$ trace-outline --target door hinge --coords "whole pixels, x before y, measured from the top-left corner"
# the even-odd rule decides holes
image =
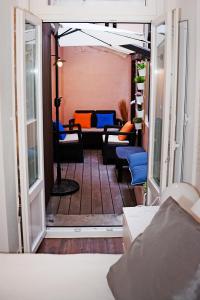
[[[173,149],[174,147],[174,151],[178,148],[180,147],[180,143],[176,143],[176,140],[174,143]]]
[[[169,155],[165,160],[166,165],[168,162],[169,164],[170,159]]]
[[[22,208],[20,202],[18,205],[18,217],[21,218],[22,218]]]

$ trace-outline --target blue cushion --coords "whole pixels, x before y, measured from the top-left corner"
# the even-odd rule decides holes
[[[145,152],[145,151],[142,147],[134,146],[128,146],[124,147],[117,147],[116,150],[117,157],[121,159],[128,159],[128,156],[131,154],[139,153],[141,152]]]
[[[141,153],[137,153],[128,155],[128,159],[129,167],[131,174],[132,179],[131,184],[134,185],[144,184],[147,180],[148,161],[148,153],[146,152],[139,152]]]
[[[66,136],[66,133],[61,133],[60,132],[59,137],[60,140],[64,140]],[[59,122],[59,129],[58,127],[59,131],[65,131],[65,130],[61,122]],[[57,125],[55,121],[53,123],[55,130],[57,130]]]
[[[112,126],[114,125],[114,115],[113,113],[111,114],[96,114],[97,120],[97,128],[102,128],[107,125]]]
[[[130,169],[132,179],[131,184],[133,185],[137,185],[144,184],[147,180],[147,175],[148,165],[147,164],[143,165],[135,166],[131,168]]]
[[[129,166],[131,167],[131,168],[136,166],[148,164],[148,153],[146,152],[139,152],[141,153],[129,154],[127,159],[128,159]]]

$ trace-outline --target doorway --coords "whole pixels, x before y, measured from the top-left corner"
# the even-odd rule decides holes
[[[131,185],[131,177],[128,168],[125,168],[122,182],[117,182],[117,174],[115,163],[103,165],[102,150],[98,147],[94,149],[86,147],[84,150],[84,163],[74,162],[62,162],[61,166],[63,178],[70,178],[79,182],[80,187],[79,191],[72,195],[61,197],[51,197],[47,205],[47,226],[122,226],[122,208],[125,206],[133,206],[137,205],[134,189]],[[82,77],[95,76],[95,61],[92,61],[93,70],[89,72],[80,68],[81,62],[81,53],[86,60],[87,51],[91,57],[88,60],[88,65],[92,55],[96,56],[96,60],[102,60],[102,56],[107,56],[114,61],[114,65],[120,64],[122,77],[122,67],[124,63],[127,69],[124,72],[125,81],[126,97],[129,119],[132,120],[138,112],[136,111],[137,107],[135,100],[135,96],[137,89],[134,79],[138,74],[137,65],[144,60],[148,70],[146,83],[145,98],[143,106],[143,111],[144,129],[142,133],[143,139],[137,142],[148,151],[148,125],[149,77],[149,60],[144,57],[141,51],[142,47],[138,47],[138,51],[130,51],[126,48],[118,50],[102,47],[97,47],[95,43],[93,46],[75,46],[71,45],[65,48],[70,50],[64,52],[62,48],[59,48],[59,55],[64,61],[64,67],[59,69],[60,82],[59,86],[60,92],[60,96],[64,96],[62,100],[60,112],[60,117],[64,122],[68,123],[70,117],[73,117],[73,112],[77,109],[113,109],[118,110],[118,102],[123,96],[119,95],[115,96],[117,100],[111,100],[113,105],[105,103],[105,99],[109,99],[103,90],[109,89],[108,84],[113,85],[113,75],[111,75],[111,63],[104,67],[103,71],[99,69],[96,72],[107,75],[108,72],[110,76],[106,87],[105,82],[102,90],[93,92],[91,104],[76,98],[81,96],[74,96],[75,92],[63,92],[62,87],[63,81],[66,86],[71,86],[72,80],[67,79],[71,76],[74,78],[81,78],[80,69],[82,73]],[[131,30],[135,32],[138,26],[142,40],[148,40],[150,33],[150,28],[149,24],[107,23],[102,23],[98,26],[109,26],[112,28],[118,28],[122,30]],[[51,42],[53,45],[51,53],[52,95],[52,107],[51,116],[47,119],[53,119],[55,111],[54,105],[55,93],[55,75],[54,71],[55,67],[55,55],[54,57],[55,42],[51,35]],[[136,186],[137,197],[142,198],[142,193],[143,187],[141,184],[141,193]],[[44,27],[49,27],[49,31],[52,35],[52,29],[49,23],[45,23]],[[56,165],[54,165],[54,182],[56,179]],[[50,136],[47,127],[44,136]],[[46,160],[49,169],[49,163],[48,152]],[[69,67],[69,59],[74,60]],[[75,65],[76,60],[79,60],[79,66]],[[121,118],[119,110],[116,117]],[[67,77],[63,72],[68,69]],[[54,28],[58,28],[58,24],[54,24]],[[79,86],[74,88],[80,90],[80,81]],[[79,74],[76,73],[76,68],[79,70]],[[74,106],[75,99],[78,105]],[[83,89],[82,85],[81,91],[86,93]],[[116,90],[119,87],[115,84]],[[74,51],[78,53],[76,57]],[[68,117],[65,118],[66,111]],[[149,50],[150,42],[147,47]],[[73,97],[74,100],[68,101]],[[49,144],[50,139],[46,140]],[[48,108],[49,106],[49,97],[48,99]],[[45,52],[47,48],[45,44]],[[47,66],[45,62],[45,70]],[[129,72],[128,76],[125,74]]]
[[[36,228],[40,229],[42,228],[42,237],[41,235],[38,239],[38,243],[39,242],[39,238],[41,239],[45,232],[45,227],[42,221],[43,219],[43,217],[42,212],[40,215],[40,210],[38,210],[39,214],[35,214],[35,218],[32,218],[31,221],[34,228],[35,230]],[[24,195],[28,194],[27,193],[27,191],[23,190],[23,193],[25,194],[22,195],[23,197],[22,205],[25,212],[26,214],[27,206],[27,201],[23,201],[25,200]],[[25,226],[25,230],[27,230],[26,218],[23,218],[24,226]],[[23,183],[25,182],[21,182],[22,186],[24,184],[24,186],[23,187],[27,188],[27,184],[26,184]],[[20,24],[25,24],[24,19],[24,17]],[[42,227],[37,227],[39,226],[38,225],[41,220]],[[30,237],[32,233],[29,232],[27,235],[27,237]],[[24,33],[24,31],[20,31],[21,37]],[[18,84],[20,83],[21,85],[21,81],[19,81],[19,75],[18,78]],[[167,73],[168,76],[172,73],[168,72]],[[23,88],[27,85],[23,84]],[[42,145],[42,141],[41,140],[40,146]],[[19,67],[19,70],[23,69]],[[37,81],[38,84],[41,81]],[[46,151],[50,151],[48,149],[48,147]],[[20,99],[21,97],[19,96],[18,98]],[[40,219],[38,223],[38,218]],[[25,168],[27,165],[26,163]],[[42,110],[43,109],[39,110],[42,111]],[[26,156],[27,155],[23,156],[26,157]],[[36,239],[38,237],[37,235]],[[20,25],[19,27],[21,28]],[[170,53],[171,55],[171,50]],[[151,126],[153,126],[152,124]],[[36,217],[37,215],[37,219]],[[33,249],[32,251],[34,251]],[[22,88],[22,85],[21,86]],[[170,89],[169,90],[170,92]]]

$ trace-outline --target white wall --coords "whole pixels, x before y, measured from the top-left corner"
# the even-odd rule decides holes
[[[194,155],[193,168],[195,169],[196,167],[196,172],[194,178],[195,185],[198,189],[200,192],[200,55],[199,57],[200,49],[200,37],[199,32],[197,29],[196,38],[197,42],[196,49],[196,54],[197,58],[196,63],[196,90],[195,88],[196,94],[196,103],[197,109],[194,110],[196,111],[195,118],[195,124],[194,129],[196,133],[195,139],[196,143],[194,147],[196,151],[196,155]],[[200,26],[200,1],[197,1],[197,8],[196,12],[197,18],[197,22],[196,26],[199,30]]]
[[[0,3],[1,36],[0,61],[0,146],[0,220],[0,251],[8,252],[16,252],[18,248],[17,219],[16,196],[16,171],[15,138],[14,105],[12,80],[13,72],[12,64],[13,46],[13,32],[12,25],[13,13],[12,9],[14,2],[10,0],[0,1]]]

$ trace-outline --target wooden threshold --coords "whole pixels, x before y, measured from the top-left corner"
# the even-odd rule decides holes
[[[105,215],[101,214],[98,214],[94,215],[63,215],[47,216],[47,223],[46,223],[48,227],[59,227],[63,226],[70,227],[75,227],[75,226],[79,227],[102,226],[104,227],[109,226],[122,226],[122,215],[107,214]]]

